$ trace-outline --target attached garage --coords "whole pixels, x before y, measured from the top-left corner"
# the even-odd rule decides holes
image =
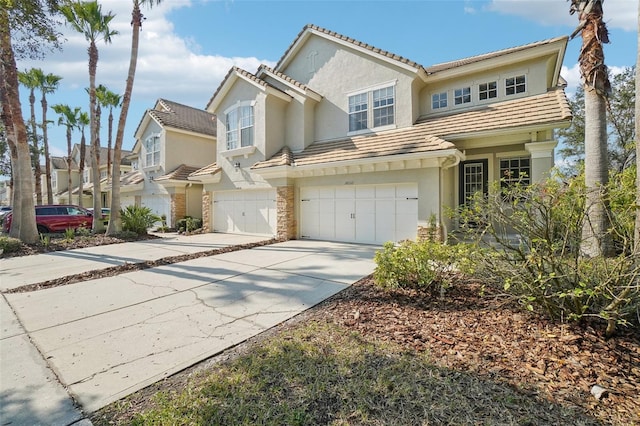
[[[169,223],[171,220],[171,199],[169,195],[143,195],[141,201],[142,206],[150,208],[153,213],[159,216],[165,215],[168,222],[168,226],[172,226],[175,224]]]
[[[381,244],[387,241],[399,241],[405,239],[415,239],[417,230],[418,214],[418,190],[416,184],[396,184],[394,185],[367,185],[320,187],[303,187],[300,191],[300,237],[305,238],[376,244]]]
[[[213,197],[214,231],[219,232],[265,235],[276,236],[277,219],[276,204],[276,189],[266,189],[264,190],[244,190],[215,192]]]

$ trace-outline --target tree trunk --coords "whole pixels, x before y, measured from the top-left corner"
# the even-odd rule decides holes
[[[33,166],[35,187],[36,199],[36,204],[41,206],[42,202],[41,173],[38,138],[35,111],[35,92],[33,88],[32,87],[29,98],[31,119],[30,121],[32,134]]]
[[[636,208],[635,229],[634,252],[640,255],[640,32],[638,32],[638,47],[635,74],[635,137],[636,159]],[[640,25],[640,2],[638,8],[638,25]]]
[[[71,148],[72,144],[72,131],[70,126],[67,126],[66,134],[67,140],[67,161],[68,183],[68,188],[67,186],[68,196],[67,203],[71,204],[72,184],[72,174],[71,176],[72,168]]]
[[[96,110],[96,97],[95,82],[98,59],[98,50],[94,42],[92,41],[89,48],[89,74],[90,84],[89,88],[90,108],[90,131],[91,145],[93,152],[91,156],[93,188],[93,203],[94,219],[101,217],[102,206],[101,205],[101,197],[99,177],[99,165],[96,160],[99,153],[99,146]],[[92,228],[94,232],[102,231],[104,227],[102,220],[93,220]]]
[[[83,199],[82,201],[84,190],[84,173],[85,167],[86,145],[86,141],[84,132],[83,128],[82,133],[80,147],[80,160],[79,169],[78,200],[77,204],[81,207],[83,207]]]
[[[41,102],[42,108],[43,109],[42,116],[42,122],[43,142],[45,162],[45,167],[47,198],[47,204],[53,204],[53,194],[51,176],[51,169],[49,148],[48,141],[48,125],[46,117],[47,110],[48,106],[47,103],[46,96],[43,91]]]
[[[121,205],[120,198],[120,168],[124,131],[133,87],[137,61],[139,41],[139,36],[142,18],[139,6],[139,0],[133,0],[132,23],[133,27],[132,32],[132,43],[130,61],[128,75],[119,118],[114,151],[112,177],[111,213],[107,231],[107,235],[113,235],[122,230],[122,226],[120,214]]]
[[[1,100],[4,108],[8,109],[7,133],[14,138],[16,151],[16,162],[13,168],[14,174],[18,169],[27,172],[19,172],[17,178],[14,177],[14,200],[17,201],[13,206],[11,235],[30,245],[38,241],[38,235],[35,218],[35,209],[33,197],[33,177],[30,171],[31,159],[25,124],[23,119],[19,96],[17,69],[12,47],[8,12],[3,7],[0,11],[0,66],[3,70],[2,80],[4,84]],[[18,229],[15,233],[13,223],[17,223]],[[15,193],[16,188],[20,193]]]
[[[107,157],[107,181],[109,181],[111,174],[111,170],[112,164],[111,166],[112,144],[112,140],[113,116],[112,107],[109,108],[108,127],[108,134]]]

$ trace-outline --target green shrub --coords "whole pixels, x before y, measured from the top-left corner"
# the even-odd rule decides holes
[[[377,251],[374,258],[376,265],[374,273],[374,280],[377,285],[385,289],[404,288],[412,288],[426,290],[432,289],[442,292],[451,285],[453,275],[460,266],[455,260],[460,259],[465,259],[466,246],[462,244],[448,245],[431,240],[417,241],[406,240],[397,245],[391,242],[384,243],[382,250]]]
[[[71,241],[75,239],[75,230],[72,228],[66,228],[64,232],[64,239],[68,241]]]
[[[139,235],[144,235],[147,233],[147,229],[153,226],[157,222],[161,221],[161,218],[153,213],[150,208],[141,206],[130,205],[120,211],[123,228],[126,231],[132,231]]]
[[[202,220],[198,218],[194,218],[190,216],[187,216],[184,218],[176,221],[176,228],[178,232],[184,232],[188,233],[193,231],[202,227]]]
[[[19,251],[22,245],[21,241],[19,239],[6,236],[0,236],[0,253],[9,253]]]
[[[612,207],[612,227],[610,232],[619,249],[617,256],[588,258],[580,254],[583,222],[585,218],[585,191],[583,182],[579,177],[564,182],[554,177],[545,182],[528,186],[517,185],[506,191],[496,186],[490,188],[489,195],[477,198],[460,212],[459,218],[466,238],[474,241],[478,249],[470,252],[470,261],[476,265],[471,274],[487,283],[495,285],[516,296],[527,309],[541,311],[556,319],[578,320],[591,316],[606,320],[608,333],[615,324],[628,324],[640,308],[640,291],[637,283],[640,273],[640,259],[633,252],[631,235],[633,231],[628,209],[634,205],[633,197],[623,197],[620,188],[612,188],[620,182],[612,179],[609,202]]]

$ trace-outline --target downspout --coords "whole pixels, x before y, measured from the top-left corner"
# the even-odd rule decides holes
[[[461,153],[446,157],[442,162],[440,166],[439,179],[439,186],[440,184],[439,194],[440,198],[439,203],[439,217],[442,228],[443,243],[447,241],[448,231],[445,223],[442,219],[443,211],[443,196],[444,184],[443,186],[444,178],[444,171],[454,167],[458,166],[462,160],[466,155],[463,151]],[[450,161],[453,157],[453,161],[449,162]]]

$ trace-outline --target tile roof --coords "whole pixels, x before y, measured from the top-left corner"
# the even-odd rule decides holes
[[[379,157],[393,155],[417,153],[455,148],[454,144],[444,139],[450,135],[472,134],[477,132],[498,130],[533,125],[540,125],[567,122],[571,119],[571,112],[563,89],[556,89],[544,94],[490,105],[485,107],[439,117],[423,117],[413,126],[369,136],[356,137],[330,142],[314,143],[300,153],[292,153],[287,146],[281,150],[268,160],[256,163],[251,169],[258,169],[288,165],[302,166],[307,165]]]
[[[229,78],[235,73],[237,73],[245,77],[259,85],[267,88],[268,84],[253,74],[234,65],[228,72],[222,80],[218,87],[208,102],[206,108],[208,108],[211,104],[218,94],[222,89]]]
[[[370,136],[355,137],[337,141],[311,144],[307,149],[299,153],[293,153],[286,147],[281,150],[267,161],[256,163],[251,169],[258,169],[286,165],[302,166],[323,163],[381,157],[392,155],[416,153],[456,148],[453,144],[437,137],[429,135],[416,126]]]
[[[216,164],[218,163],[212,163],[193,172],[189,174],[189,177],[192,177],[208,175],[214,175],[222,170],[223,169]]]
[[[383,50],[338,33],[312,24],[308,24],[303,28],[295,39],[285,52],[276,65],[274,69],[279,69],[283,62],[306,31],[313,30],[352,44],[357,47],[365,48],[372,52],[400,62],[416,68],[423,68],[420,64],[396,54]]]
[[[107,165],[107,155],[108,147],[100,146],[100,160],[99,165]],[[130,165],[132,160],[125,158],[133,152],[126,150],[121,150],[121,165]],[[89,146],[87,144],[85,155],[85,165],[90,168],[91,165],[91,151]],[[111,160],[113,160],[113,154],[114,150],[112,147],[111,154]]]
[[[51,164],[54,170],[55,169],[59,169],[66,170],[68,166],[67,163],[67,157],[50,157]],[[72,168],[74,168],[76,163],[72,161]]]
[[[216,137],[217,127],[215,115],[203,110],[188,106],[164,99],[158,99],[157,103],[154,109],[147,110],[148,114],[158,121],[161,125],[174,128]],[[138,126],[138,131],[144,120],[144,118]]]
[[[465,58],[443,63],[433,65],[426,68],[426,71],[430,74],[458,67],[482,61],[533,48],[557,42],[568,38],[565,36],[540,41],[524,45],[509,48],[501,50]]]
[[[298,81],[287,75],[275,70],[271,68],[266,65],[260,65],[257,74],[260,74],[262,70],[271,73],[293,85],[299,88],[303,91],[310,91],[317,94],[314,90],[310,88],[306,85]]]
[[[154,181],[176,180],[180,180],[187,181],[190,174],[200,169],[199,167],[189,166],[182,164],[172,171],[164,175],[155,178]]]
[[[120,180],[121,186],[134,185],[139,184],[144,182],[144,178],[140,170],[133,170],[126,173],[121,176]]]
[[[424,117],[418,119],[416,125],[424,129],[427,133],[442,137],[453,135],[512,128],[524,126],[551,124],[570,120],[572,115],[564,90],[560,88],[542,94],[489,105],[479,108],[438,117]]]

